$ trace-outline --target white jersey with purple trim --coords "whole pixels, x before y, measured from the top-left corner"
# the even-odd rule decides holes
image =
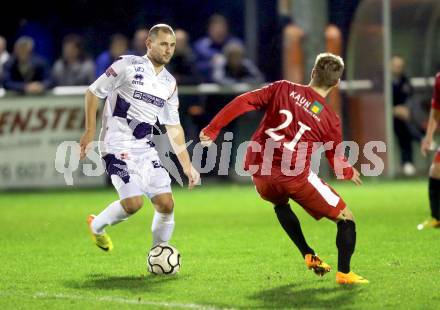
[[[153,65],[147,57],[127,55],[118,58],[88,89],[99,98],[107,98],[104,109],[100,137],[101,145],[100,150],[102,154],[150,148],[149,136],[152,132],[152,126],[158,121],[165,125],[176,125],[180,123],[178,108],[179,104],[177,92],[176,79],[164,68],[160,73],[156,75]]]

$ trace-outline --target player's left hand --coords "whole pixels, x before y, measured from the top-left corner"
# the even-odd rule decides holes
[[[433,140],[426,137],[422,140],[421,145],[421,152],[424,157],[426,157],[427,153],[431,150],[432,141]]]
[[[188,178],[189,183],[188,185],[188,189],[190,190],[194,188],[195,186],[200,184],[200,175],[198,171],[191,165],[189,169],[183,171]]]
[[[209,147],[213,142],[211,138],[209,136],[205,135],[205,134],[202,130],[199,135],[200,141],[201,141],[201,145],[205,147]]]
[[[353,168],[353,175],[351,179],[351,181],[357,185],[357,186],[362,185],[362,180],[360,178],[360,174],[353,166],[352,170]]]

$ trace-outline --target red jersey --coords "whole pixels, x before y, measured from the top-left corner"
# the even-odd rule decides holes
[[[244,168],[249,171],[251,167],[259,166],[258,173],[262,173],[263,166],[270,167],[271,171],[265,174],[280,173],[287,158],[291,171],[297,169],[298,165],[303,167],[300,173],[293,176],[300,178],[309,176],[311,156],[317,143],[326,143],[326,156],[339,178],[351,179],[354,170],[348,164],[343,154],[335,154],[336,147],[342,140],[342,132],[339,118],[321,95],[314,91],[311,87],[297,84],[283,80],[272,83],[260,89],[246,93],[237,97],[220,111],[207,127],[203,129],[204,134],[208,136],[214,141],[222,128],[241,114],[252,110],[265,109],[265,114],[258,128],[251,138],[251,142],[247,150]]]
[[[433,94],[431,104],[432,102],[432,108],[438,110],[440,110],[440,72],[436,74],[435,78],[435,82]]]

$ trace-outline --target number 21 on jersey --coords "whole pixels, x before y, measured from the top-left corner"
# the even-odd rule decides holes
[[[288,110],[283,109],[279,111],[280,114],[284,114],[286,116],[286,120],[281,124],[278,126],[274,128],[270,128],[265,131],[265,133],[269,136],[275,141],[279,141],[285,138],[285,135],[274,133],[287,127],[291,124],[293,120],[293,116],[291,112]],[[289,142],[284,142],[284,147],[291,151],[293,151],[296,145],[302,136],[306,131],[311,130],[311,128],[299,121],[298,120],[298,124],[300,127],[293,140]]]

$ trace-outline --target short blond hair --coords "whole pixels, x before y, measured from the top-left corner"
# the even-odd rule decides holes
[[[160,23],[162,24],[157,24],[151,27],[148,33],[148,36],[149,38],[156,37],[159,32],[160,31],[171,34],[175,37],[175,35],[174,31],[172,27],[166,24]]]
[[[335,86],[338,82],[342,75],[344,68],[344,63],[343,59],[339,56],[331,53],[320,53],[316,58],[315,63],[313,69],[313,84],[319,87],[329,88]]]

